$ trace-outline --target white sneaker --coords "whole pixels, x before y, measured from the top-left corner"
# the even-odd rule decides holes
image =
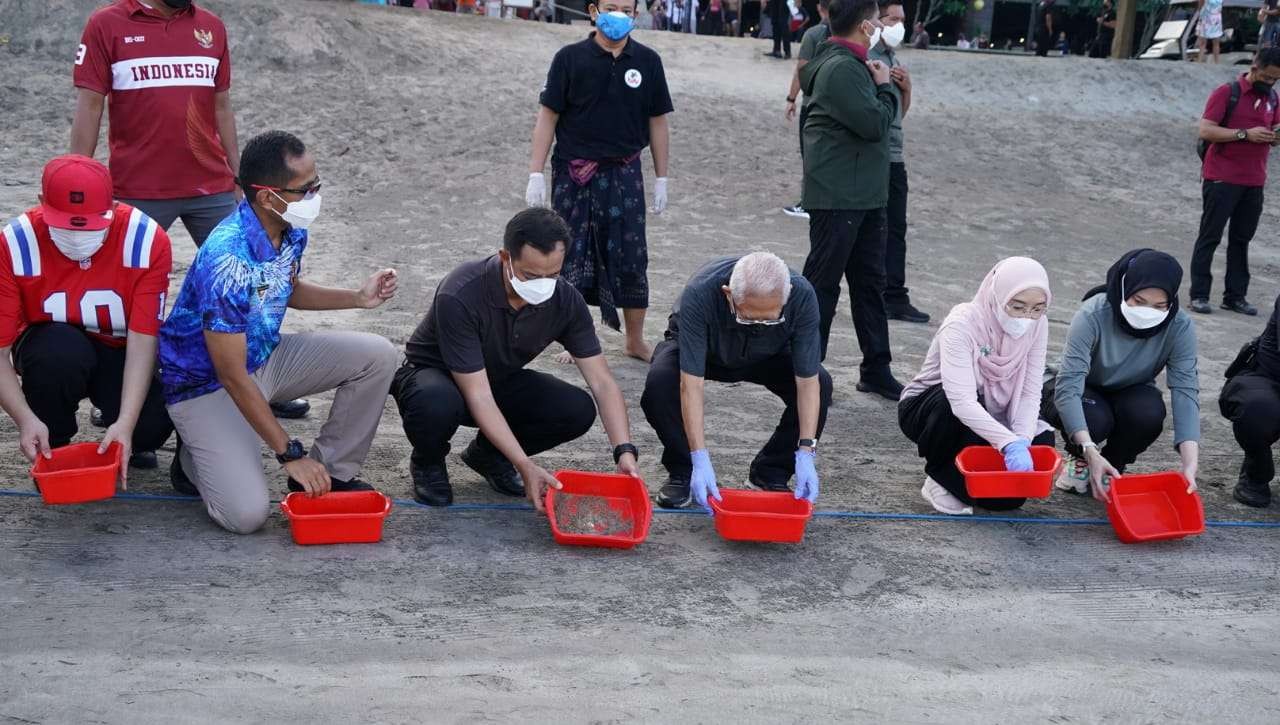
[[[1055,483],[1056,488],[1060,490],[1081,495],[1088,494],[1090,488],[1088,462],[1084,459],[1068,454],[1068,459]]]
[[[784,207],[783,211],[786,215],[797,218],[809,219],[810,215],[803,207],[798,204],[792,206]]]
[[[924,484],[921,490],[922,497],[937,511],[944,514],[956,516],[973,514],[972,506],[967,506],[938,483],[930,477],[926,477]]]

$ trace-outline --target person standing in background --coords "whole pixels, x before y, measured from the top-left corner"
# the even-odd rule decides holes
[[[650,144],[656,175],[653,210],[660,214],[666,209],[669,138],[667,116],[673,109],[661,58],[656,52],[629,37],[633,26],[634,0],[605,0],[590,7],[597,29],[586,39],[561,48],[553,59],[540,99],[540,109],[534,126],[526,201],[530,207],[546,205],[546,184],[543,171],[554,138],[552,206],[570,226],[572,234],[564,265],[563,276],[581,292],[588,303],[599,306],[604,323],[614,330],[622,329],[616,308],[621,308],[626,327],[625,354],[648,363],[653,351],[644,338],[644,322],[649,299],[645,193],[640,154]]]
[[[773,45],[772,51],[764,54],[771,57],[791,59],[791,32],[790,27],[791,13],[786,0],[766,0],[766,8],[770,20]]]
[[[1280,36],[1280,0],[1264,0],[1263,7],[1259,9],[1258,20],[1262,26],[1260,31],[1258,47],[1262,49],[1276,46]]]
[[[887,226],[885,307],[889,319],[915,323],[929,323],[930,316],[915,308],[911,303],[905,280],[907,216],[909,186],[904,153],[904,137],[902,123],[912,104],[912,83],[910,73],[901,63],[895,51],[905,39],[905,12],[902,0],[888,0],[881,7],[880,19],[884,27],[879,43],[869,50],[868,57],[889,66],[892,83],[890,89],[898,101],[898,114],[889,129],[890,172],[888,204],[886,208]]]
[[[1114,41],[1115,31],[1117,24],[1117,17],[1112,0],[1103,0],[1100,16],[1096,17],[1097,33],[1089,54],[1091,58],[1106,58],[1110,56],[1112,46]]]
[[[1042,57],[1046,57],[1054,43],[1056,37],[1055,20],[1056,5],[1055,0],[1041,0],[1035,10],[1037,17],[1036,22],[1035,45],[1036,43],[1035,55]]]
[[[1221,40],[1224,35],[1224,29],[1222,17],[1223,0],[1200,0],[1200,14],[1197,29],[1198,39],[1197,43],[1198,51],[1197,61],[1202,63],[1207,62],[1208,43],[1212,43],[1214,63],[1220,64]]]
[[[821,21],[806,31],[802,39],[797,57],[796,65],[788,90],[785,116],[788,121],[794,120],[797,114],[797,98],[801,93],[799,74],[801,69],[814,57],[820,44],[826,41],[831,36],[828,18],[829,0],[819,0],[817,11]],[[805,95],[804,102],[800,105],[799,118],[799,134],[800,150],[802,158],[804,153],[804,127],[807,116],[809,98]],[[810,219],[802,205],[798,203],[783,208],[783,212],[789,216],[806,219]]]

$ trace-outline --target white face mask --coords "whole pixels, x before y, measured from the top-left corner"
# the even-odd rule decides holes
[[[1129,325],[1138,330],[1144,330],[1153,328],[1164,322],[1170,311],[1144,306],[1132,306],[1126,301],[1122,301],[1121,308],[1122,315]]]
[[[882,34],[882,28],[876,27],[870,35],[868,45],[868,49],[873,48],[878,44]]]
[[[286,202],[287,206],[284,213],[276,212],[280,217],[293,228],[305,231],[317,218],[320,212],[321,204],[321,197],[320,193],[316,193],[297,202],[289,202],[276,195],[278,199]]]
[[[886,27],[880,37],[888,47],[892,49],[899,47],[905,38],[905,27],[903,23],[898,23],[894,25]]]
[[[512,272],[509,278],[513,289],[519,297],[529,304],[538,305],[550,300],[556,291],[557,280],[553,278],[542,278],[525,281],[517,278],[512,267]]]
[[[103,246],[109,228],[97,231],[89,231],[49,227],[50,236],[55,245],[62,254],[73,261],[82,262],[90,258]]]
[[[1009,315],[1005,310],[1001,309],[998,315],[1001,326],[1005,333],[1014,339],[1022,338],[1034,325],[1036,320],[1029,318],[1019,318]]]

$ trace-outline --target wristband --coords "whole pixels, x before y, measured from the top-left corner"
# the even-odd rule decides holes
[[[788,96],[787,98],[787,102],[792,104],[796,103],[796,97],[792,96]]]
[[[616,465],[619,462],[621,457],[629,452],[638,462],[639,456],[639,452],[637,447],[631,443],[627,442],[615,446],[613,450],[613,457]]]

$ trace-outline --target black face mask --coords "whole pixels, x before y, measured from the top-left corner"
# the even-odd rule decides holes
[[[176,10],[180,10],[185,9],[191,6],[193,0],[163,0],[164,4],[170,8]]]
[[[1275,85],[1259,81],[1255,81],[1251,84],[1254,91],[1260,95],[1269,95]]]

